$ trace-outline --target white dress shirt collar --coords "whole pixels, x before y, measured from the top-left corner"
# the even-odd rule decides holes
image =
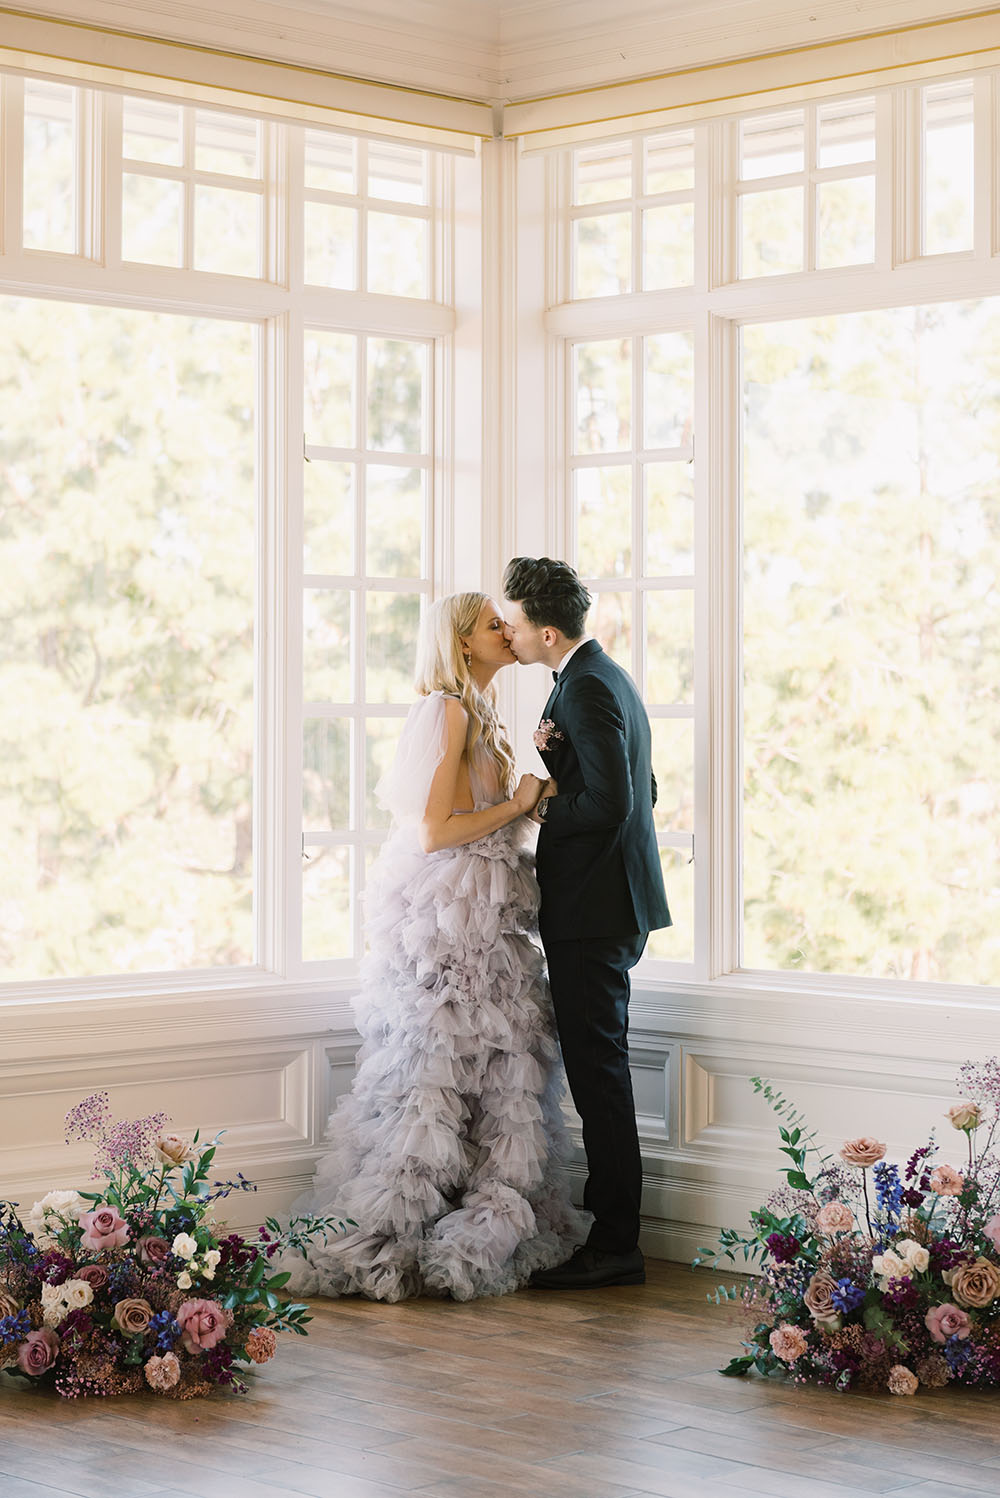
[[[559,664],[554,670],[554,674],[558,677],[562,672],[575,653],[585,644],[589,642],[593,637],[588,635],[584,635],[563,657]]]

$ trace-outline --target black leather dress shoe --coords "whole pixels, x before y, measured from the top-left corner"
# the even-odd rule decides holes
[[[574,1290],[603,1288],[608,1286],[644,1284],[646,1279],[643,1255],[638,1248],[628,1253],[610,1253],[584,1245],[577,1249],[570,1260],[551,1269],[538,1271],[531,1277],[530,1285],[537,1288]]]

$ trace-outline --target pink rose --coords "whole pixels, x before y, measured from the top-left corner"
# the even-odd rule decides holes
[[[940,1196],[959,1196],[965,1187],[964,1177],[958,1172],[948,1165],[940,1165],[933,1170],[930,1176],[930,1184],[931,1190]]]
[[[831,1237],[839,1233],[851,1232],[854,1227],[854,1219],[852,1211],[844,1202],[832,1201],[821,1208],[816,1217],[815,1223],[817,1231],[825,1236]]]
[[[84,1265],[75,1271],[75,1278],[83,1281],[90,1285],[92,1290],[95,1295],[106,1286],[108,1278],[107,1268],[103,1265],[95,1263]]]
[[[800,1327],[792,1324],[784,1324],[771,1331],[769,1339],[770,1345],[777,1358],[791,1365],[808,1350],[808,1343],[806,1335]]]
[[[137,1256],[140,1263],[152,1267],[162,1265],[171,1252],[171,1244],[165,1238],[147,1235],[139,1238],[136,1245]]]
[[[887,1382],[890,1393],[897,1395],[911,1395],[915,1394],[919,1385],[919,1381],[914,1373],[903,1365],[896,1365],[890,1369]]]
[[[928,1310],[924,1319],[933,1342],[944,1344],[950,1337],[955,1336],[961,1340],[969,1337],[971,1330],[971,1322],[967,1312],[950,1303],[945,1303]]]
[[[185,1301],[174,1315],[182,1330],[182,1342],[185,1349],[192,1355],[214,1347],[226,1334],[227,1324],[223,1310],[216,1302],[207,1300]]]
[[[884,1157],[886,1150],[886,1145],[870,1136],[860,1136],[844,1143],[839,1153],[844,1162],[864,1169],[872,1166]]]
[[[99,1251],[111,1249],[121,1246],[129,1240],[129,1227],[112,1206],[100,1205],[93,1210],[82,1215],[80,1219],[80,1225],[83,1230],[81,1245],[91,1251]]]
[[[20,1369],[30,1375],[36,1377],[47,1371],[55,1361],[61,1346],[60,1339],[52,1329],[46,1327],[29,1332],[25,1341],[19,1345],[17,1359]]]

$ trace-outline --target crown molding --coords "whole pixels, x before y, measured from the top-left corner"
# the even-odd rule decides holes
[[[626,0],[610,13],[604,0],[546,0],[542,3],[505,4],[502,0],[373,0],[364,7],[335,0],[214,0],[210,7],[183,0],[33,0],[15,13],[232,53],[491,104],[515,103],[753,57],[975,16],[1000,18],[1000,10],[959,0],[819,0],[808,6],[788,0]]]

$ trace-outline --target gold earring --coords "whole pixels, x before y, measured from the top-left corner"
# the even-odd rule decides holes
[[[471,666],[471,662],[472,658],[471,653],[463,651],[463,657],[466,667]]]

